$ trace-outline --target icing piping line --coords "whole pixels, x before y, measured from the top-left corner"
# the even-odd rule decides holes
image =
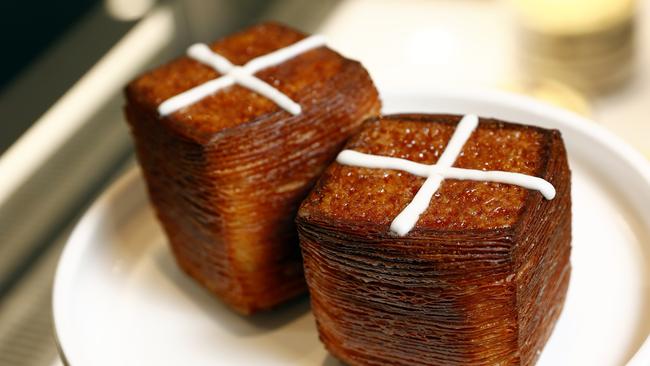
[[[199,43],[189,47],[187,53],[189,57],[211,67],[223,76],[208,81],[170,98],[161,103],[158,107],[158,111],[161,116],[165,116],[197,102],[221,89],[225,88],[234,84],[238,84],[256,92],[271,100],[286,111],[294,115],[301,114],[301,106],[274,87],[254,76],[255,73],[263,69],[280,64],[302,53],[326,44],[325,38],[320,35],[314,35],[299,41],[289,46],[251,60],[243,66],[234,65],[226,58],[212,51],[207,45]]]
[[[445,179],[453,179],[494,182],[517,185],[524,188],[537,190],[548,200],[554,199],[556,191],[552,184],[541,178],[518,173],[499,171],[487,171],[452,167],[466,142],[478,125],[478,117],[474,115],[466,115],[460,122],[437,163],[432,165],[423,164],[404,159],[362,153],[352,150],[343,150],[337,157],[337,162],[344,165],[369,168],[399,170],[427,178],[412,200],[391,223],[390,230],[401,236],[408,234],[416,224],[420,216],[428,207],[433,196]]]

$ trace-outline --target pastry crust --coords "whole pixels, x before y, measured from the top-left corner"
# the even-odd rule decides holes
[[[158,116],[157,108],[164,100],[221,75],[213,69],[187,57],[183,57],[143,74],[127,86],[125,112],[134,138],[137,156],[145,178],[151,202],[168,237],[177,262],[187,273],[238,311],[245,314],[272,307],[305,291],[305,287],[294,219],[297,208],[323,170],[334,158],[347,138],[357,130],[364,119],[377,114],[380,108],[378,95],[368,74],[358,62],[347,59],[324,46],[301,54],[281,64],[260,71],[254,75],[275,87],[302,107],[302,113],[293,116],[262,96],[239,85],[233,85],[165,117]],[[238,65],[304,39],[305,34],[275,23],[264,23],[212,43],[211,49]]]
[[[401,237],[389,232],[390,223],[412,199],[425,179],[403,172],[347,166],[335,163],[328,168],[300,208],[297,218],[306,276],[321,340],[333,355],[351,365],[531,365],[536,361],[562,309],[570,273],[571,210],[570,175],[565,149],[559,132],[488,119],[480,119],[480,124],[463,148],[454,167],[515,172],[541,177],[554,185],[558,195],[552,200],[545,200],[540,193],[512,185],[473,181],[445,180],[412,231]],[[461,116],[441,115],[393,115],[369,120],[345,148],[367,153],[402,158],[433,165],[443,151]]]

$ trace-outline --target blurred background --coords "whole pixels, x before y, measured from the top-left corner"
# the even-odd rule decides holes
[[[466,89],[498,89],[528,95],[585,116],[602,125],[650,158],[650,0],[231,0],[189,0],[167,1],[145,0],[69,0],[65,2],[1,2],[0,35],[4,50],[0,72],[0,275],[0,365],[60,365],[52,330],[50,300],[52,279],[58,257],[72,225],[105,187],[134,163],[130,139],[121,114],[123,86],[139,72],[182,53],[192,41],[208,41],[262,20],[278,20],[306,31],[327,34],[331,47],[365,64],[382,92]]]

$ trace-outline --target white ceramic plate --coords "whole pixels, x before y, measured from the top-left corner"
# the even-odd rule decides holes
[[[56,275],[53,301],[56,332],[62,353],[71,365],[310,365],[338,364],[325,351],[319,342],[307,299],[303,298],[272,312],[250,318],[238,316],[185,276],[175,265],[160,228],[149,207],[139,172],[135,168],[111,187],[82,218],[68,242]],[[472,113],[560,129],[567,144],[573,176],[574,233],[572,260],[573,270],[565,309],[539,361],[539,365],[551,366],[574,365],[650,365],[650,344],[645,341],[650,331],[650,260],[650,168],[646,160],[623,143],[594,124],[575,115],[522,97],[498,93],[445,91],[384,96],[385,112],[437,112]]]

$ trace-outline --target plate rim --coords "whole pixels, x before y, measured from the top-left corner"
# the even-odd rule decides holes
[[[561,129],[570,129],[589,138],[597,141],[606,147],[609,153],[617,155],[631,166],[637,172],[648,187],[650,187],[650,162],[637,150],[613,133],[589,119],[559,107],[525,96],[503,91],[480,89],[441,89],[432,88],[425,90],[418,90],[407,92],[382,92],[380,97],[441,99],[446,99],[472,103],[479,102],[502,106],[512,110],[527,110],[547,117],[557,122]],[[64,314],[67,307],[66,296],[75,266],[79,261],[81,254],[93,243],[83,240],[85,233],[84,228],[88,226],[91,220],[98,215],[106,204],[122,194],[128,187],[132,186],[140,175],[140,170],[136,165],[110,184],[107,189],[100,194],[80,218],[66,241],[65,247],[58,261],[56,271],[53,278],[52,301],[53,332],[59,353],[65,364],[70,366],[76,358],[68,339],[72,338],[64,321]],[[628,362],[626,366],[641,366],[650,364],[650,333]]]

